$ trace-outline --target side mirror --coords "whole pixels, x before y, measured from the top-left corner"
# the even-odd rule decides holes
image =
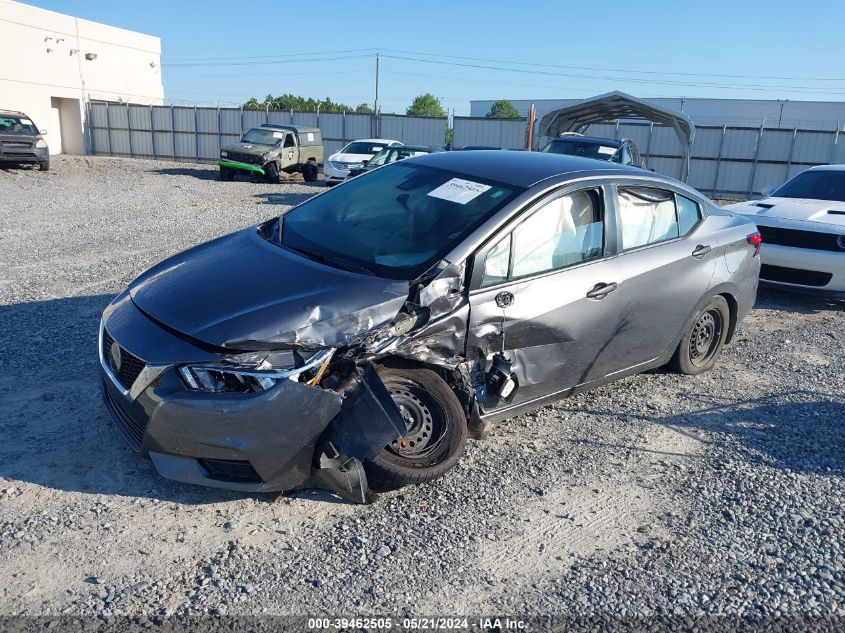
[[[367,165],[369,163],[369,159],[366,159],[362,161],[362,165]]]
[[[771,197],[775,191],[775,187],[773,186],[766,186],[761,189],[761,193],[766,197]]]
[[[42,130],[44,129],[40,130],[39,129],[39,134],[43,136],[47,135],[47,130]]]

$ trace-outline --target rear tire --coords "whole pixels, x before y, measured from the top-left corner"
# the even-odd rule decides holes
[[[44,172],[49,171],[50,164],[49,160],[41,162],[40,162],[38,166],[40,171]]]
[[[281,182],[280,174],[276,165],[276,164],[271,162],[267,164],[264,168],[267,181],[271,183],[277,184]]]
[[[709,370],[714,366],[723,347],[727,336],[730,319],[730,311],[726,300],[720,296],[716,296],[708,303],[696,317],[695,321],[682,338],[669,364],[674,371],[688,375],[697,375]]]
[[[305,182],[313,182],[317,180],[318,174],[318,168],[316,162],[312,160],[309,160],[302,166],[301,171]]]
[[[364,464],[370,484],[375,490],[390,490],[409,484],[417,484],[434,480],[440,477],[457,464],[463,452],[468,433],[465,414],[457,397],[443,379],[432,370],[423,369],[382,368],[379,375],[405,418],[407,434],[385,447],[377,457]]]
[[[231,167],[220,166],[219,171],[219,179],[226,182],[233,181],[235,176],[234,171]]]

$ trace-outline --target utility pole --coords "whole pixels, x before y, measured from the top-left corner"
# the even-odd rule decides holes
[[[374,113],[378,116],[379,108],[379,75],[380,55],[380,51],[377,50],[376,57],[375,87]]]

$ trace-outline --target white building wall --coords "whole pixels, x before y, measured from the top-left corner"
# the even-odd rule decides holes
[[[758,127],[765,121],[766,128],[808,129],[831,130],[841,129],[845,121],[845,102],[698,98],[648,98],[643,100],[653,104],[685,113],[698,125],[721,125]],[[578,103],[582,99],[539,99],[535,100],[511,100],[513,104],[519,111],[525,117],[532,102],[536,105],[538,121],[548,112]],[[493,100],[471,101],[471,116],[484,116],[489,112]]]
[[[42,129],[46,129],[51,154],[60,153],[84,154],[86,149],[84,130],[85,102],[91,99],[151,104],[163,104],[164,96],[160,65],[161,45],[160,38],[77,18],[8,0],[0,0],[0,109],[22,110]]]

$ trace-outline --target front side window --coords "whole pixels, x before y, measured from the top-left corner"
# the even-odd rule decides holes
[[[618,189],[618,211],[621,230],[621,249],[626,250],[679,237],[679,230],[674,198],[672,192],[642,187],[633,187]]]
[[[496,284],[506,279],[515,279],[562,268],[601,257],[603,252],[604,230],[601,197],[598,190],[584,190],[562,195],[544,203],[487,253],[481,282],[483,286]]]
[[[288,134],[285,136],[284,147],[288,148],[291,147],[295,147],[296,145],[293,134]]]
[[[280,242],[284,246],[341,267],[345,264],[385,277],[410,280],[427,270],[492,215],[525,189],[520,187],[405,161],[399,161],[308,200],[282,216]]]

